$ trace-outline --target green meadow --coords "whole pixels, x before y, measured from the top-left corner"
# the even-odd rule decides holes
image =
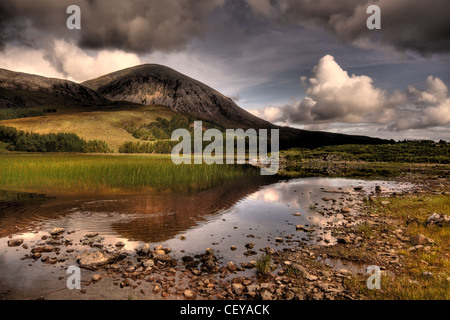
[[[23,192],[33,192],[50,194],[71,193],[119,193],[157,191],[188,192],[201,190],[213,187],[234,179],[259,175],[259,170],[250,166],[234,165],[174,165],[169,155],[120,155],[42,154],[27,154],[25,155],[0,155],[0,190]]]

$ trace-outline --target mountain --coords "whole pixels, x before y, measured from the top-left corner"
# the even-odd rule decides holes
[[[153,64],[148,64],[130,68],[116,72],[82,83],[86,87],[96,91],[111,101],[126,101],[146,105],[164,105],[169,107],[174,111],[188,114],[212,121],[227,127],[234,128],[241,127],[245,129],[250,128],[270,128],[275,126],[253,115],[236,105],[231,99],[202,83],[165,66]]]
[[[353,144],[377,144],[384,143],[384,140],[362,136],[355,136],[322,132],[315,132],[286,127],[280,127],[259,118],[242,109],[230,99],[217,91],[202,83],[165,66],[153,64],[148,64],[121,70],[83,83],[81,84],[95,91],[112,101],[127,101],[145,105],[164,105],[170,107],[173,111],[180,112],[199,117],[219,124],[227,128],[240,128],[244,129],[251,128],[259,129],[263,128],[280,130],[280,143],[283,148],[298,147],[316,147],[324,145]]]
[[[56,105],[63,106],[69,104],[98,103],[106,101],[99,93],[77,83],[66,80],[45,77],[23,73],[15,72],[0,68],[0,108],[24,108],[42,106]]]
[[[305,147],[312,148],[327,145],[354,144],[382,144],[388,141],[374,138],[322,132],[316,132],[278,126],[261,119],[242,109],[229,98],[200,82],[165,66],[151,64],[147,64],[115,72],[80,84],[65,80],[44,77],[0,69],[0,112],[4,109],[50,106],[57,112],[41,116],[31,117],[27,115],[22,119],[13,119],[0,121],[0,125],[9,125],[21,130],[41,133],[58,132],[72,132],[88,140],[99,139],[105,141],[116,150],[125,141],[139,141],[125,128],[131,125],[138,127],[154,121],[159,117],[170,118],[177,114],[188,115],[213,122],[225,128],[280,129],[280,147],[284,149],[294,147]]]

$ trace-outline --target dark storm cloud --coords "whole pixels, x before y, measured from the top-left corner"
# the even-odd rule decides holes
[[[141,53],[156,50],[170,51],[182,48],[194,38],[206,32],[208,28],[208,23],[207,19],[211,11],[222,4],[222,0],[135,0],[131,1],[115,0],[102,1],[94,0],[75,0],[70,2],[49,0],[1,0],[0,5],[0,50],[7,42],[25,42],[29,33],[43,32],[47,37],[66,38],[75,37],[80,47],[90,49],[119,49],[131,52]],[[81,9],[81,31],[71,31],[66,28],[66,21],[69,15],[65,12],[69,4],[78,5]]]
[[[325,0],[279,0],[276,3],[272,1],[273,12],[280,12],[276,18],[280,23],[297,24],[310,27],[319,27],[324,28],[341,39],[363,46],[372,47],[379,46],[403,51],[410,50],[423,55],[434,53],[450,53],[450,1],[446,0],[362,0],[333,1]],[[366,11],[370,5],[378,5],[381,10],[381,30],[367,30],[366,23],[369,16]]]

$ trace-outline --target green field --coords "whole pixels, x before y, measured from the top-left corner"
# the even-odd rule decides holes
[[[201,190],[216,186],[236,178],[259,175],[259,170],[253,167],[234,165],[174,165],[171,160],[170,155],[95,155],[63,154],[37,155],[27,154],[25,155],[0,155],[0,190],[53,194],[68,193],[119,193],[157,191],[185,192]]]

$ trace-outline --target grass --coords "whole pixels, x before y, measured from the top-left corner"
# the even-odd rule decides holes
[[[382,215],[395,219],[399,225],[406,227],[406,235],[410,237],[422,234],[435,241],[437,245],[430,245],[427,250],[418,250],[414,251],[400,250],[399,253],[402,257],[403,267],[401,271],[394,274],[382,276],[382,290],[368,290],[365,283],[367,277],[356,277],[347,281],[347,285],[357,294],[361,294],[369,299],[396,300],[450,300],[450,294],[450,269],[450,226],[426,226],[426,220],[434,212],[450,215],[450,197],[446,195],[439,195],[427,194],[420,196],[415,195],[389,198],[390,204],[386,206],[381,205],[382,198],[373,204],[373,211]],[[362,230],[374,232],[375,230],[361,226]],[[426,272],[431,272],[432,276],[425,276]]]
[[[269,274],[271,270],[271,255],[266,253],[257,260],[256,267],[257,274],[264,276]]]
[[[239,177],[246,177],[259,174],[257,169],[249,166],[227,165],[174,165],[169,155],[88,155],[72,154],[50,155],[0,155],[0,190],[45,193],[49,194],[95,192],[99,193],[147,191],[151,190],[181,192],[195,191],[210,188]]]

